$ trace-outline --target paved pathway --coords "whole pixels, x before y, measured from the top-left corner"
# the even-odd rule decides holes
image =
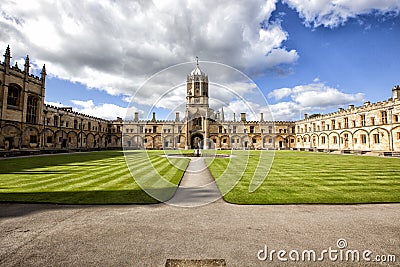
[[[190,162],[182,179],[177,191],[172,199],[166,202],[168,204],[181,207],[195,207],[209,204],[213,202],[218,201],[222,202],[222,196],[214,180],[209,171],[205,162],[204,158],[198,157],[193,157]]]

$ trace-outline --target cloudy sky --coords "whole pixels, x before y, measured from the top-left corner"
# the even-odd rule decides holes
[[[46,103],[68,106],[85,113],[110,119],[125,116],[129,106],[128,115],[137,109],[144,117],[149,107],[154,107],[161,116],[168,117],[169,112],[184,109],[184,83],[187,75],[195,66],[195,57],[199,56],[201,69],[208,73],[212,87],[210,94],[213,99],[212,105],[216,110],[223,106],[227,113],[240,112],[249,108],[256,112],[265,111],[267,103],[276,120],[300,119],[304,113],[326,113],[351,104],[360,105],[365,100],[378,101],[390,98],[392,86],[400,83],[400,0],[323,0],[183,1],[176,0],[108,1],[51,1],[39,0],[17,1],[3,0],[0,4],[0,52],[4,53],[6,46],[10,45],[14,63],[23,66],[23,58],[29,53],[33,72],[38,74],[42,65],[46,64],[48,75],[46,91]],[[250,96],[258,89],[264,97],[264,104],[253,101],[258,97]],[[223,91],[235,92],[231,97]],[[246,107],[238,99],[247,103]]]

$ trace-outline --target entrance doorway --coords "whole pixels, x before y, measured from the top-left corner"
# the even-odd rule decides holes
[[[279,148],[282,149],[283,147],[283,141],[279,141]]]
[[[203,149],[203,135],[199,133],[198,133],[191,135],[191,149],[194,149],[198,148]]]

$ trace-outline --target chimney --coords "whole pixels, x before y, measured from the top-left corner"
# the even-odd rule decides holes
[[[308,119],[308,114],[306,112],[304,115],[304,120]]]
[[[139,114],[140,113],[136,112],[134,114],[134,121],[137,122],[139,121]]]
[[[400,87],[399,85],[395,85],[397,86],[394,86],[392,90],[392,94],[393,100],[400,100]]]
[[[246,121],[246,113],[241,113],[241,121]]]
[[[176,120],[176,122],[180,121],[180,113],[178,112],[176,112],[175,122]]]
[[[260,115],[260,121],[263,122],[264,121],[264,117],[262,112]]]
[[[345,110],[343,108],[339,108],[338,111],[341,112]]]
[[[353,106],[352,104],[348,106],[348,108],[349,110],[354,109],[354,104]]]
[[[232,114],[234,115],[234,122],[236,122],[236,113]]]
[[[364,104],[364,106],[366,106],[370,105],[370,101],[365,101]]]
[[[156,114],[154,111],[152,114],[152,121],[155,122],[156,120]]]

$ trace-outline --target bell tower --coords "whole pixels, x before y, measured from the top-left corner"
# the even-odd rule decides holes
[[[206,141],[208,136],[209,120],[209,116],[211,111],[209,108],[208,76],[200,69],[198,59],[196,56],[196,66],[187,77],[186,85],[187,89],[186,98],[186,143],[186,148],[201,148],[207,149],[207,145]]]
[[[187,84],[186,107],[188,109],[199,108],[208,109],[209,105],[208,86],[208,76],[200,69],[197,56],[196,58],[196,67],[187,77],[186,86]]]

